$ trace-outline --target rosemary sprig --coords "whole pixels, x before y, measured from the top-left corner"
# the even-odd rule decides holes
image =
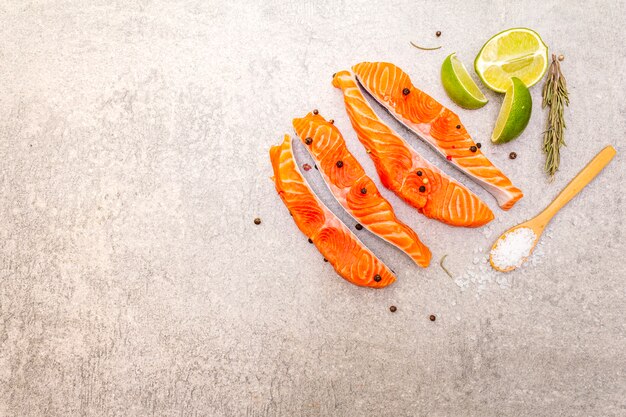
[[[543,134],[543,151],[546,155],[545,170],[552,180],[560,164],[560,150],[561,146],[565,145],[564,138],[564,130],[566,126],[564,119],[564,107],[569,105],[569,101],[566,81],[561,72],[560,64],[555,54],[552,54],[552,61],[548,71],[548,75],[543,88],[542,97],[543,97],[542,108],[549,107],[546,129]]]

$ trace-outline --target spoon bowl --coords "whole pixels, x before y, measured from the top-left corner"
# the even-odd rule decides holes
[[[520,267],[532,254],[545,228],[545,224],[543,227],[536,222],[534,218],[530,220],[517,225],[504,232],[494,243],[491,248],[489,260],[492,268],[500,272],[511,272],[519,266],[513,265],[502,268],[495,263],[493,258],[493,254],[497,246],[502,243],[509,233],[522,228],[528,228],[534,232],[535,238],[527,255],[522,257],[521,262],[518,263]]]

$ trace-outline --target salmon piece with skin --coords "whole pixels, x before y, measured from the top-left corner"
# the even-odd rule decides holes
[[[342,278],[356,285],[377,288],[384,287],[394,282],[396,278],[390,269],[365,246],[315,195],[309,187],[296,164],[293,152],[291,137],[285,135],[283,142],[270,148],[270,158],[274,174],[272,178],[279,196],[291,214],[298,228],[306,235]]]
[[[490,222],[494,217],[493,213],[483,201],[464,186],[448,176],[421,156],[376,115],[359,88],[354,75],[348,71],[340,71],[333,77],[333,85],[342,91],[346,110],[359,140],[365,147],[375,166],[383,185],[426,216],[453,226],[478,227]]]
[[[315,161],[325,182],[334,196],[341,205],[354,219],[371,232],[395,246],[409,255],[416,264],[422,267],[428,267],[431,257],[430,250],[420,241],[416,233],[409,227],[397,218],[390,203],[382,196],[374,183],[366,174],[361,165],[348,149],[344,139],[337,127],[318,114],[309,113],[305,117],[293,119],[293,125],[296,133]]]
[[[523,195],[499,169],[490,162],[468,133],[456,114],[413,85],[408,75],[395,65],[383,62],[362,62],[352,68],[359,82],[369,94],[390,112],[398,120],[447,159],[452,164],[479,184],[495,197],[500,207],[505,210],[510,209]]]

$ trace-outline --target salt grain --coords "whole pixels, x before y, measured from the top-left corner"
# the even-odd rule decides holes
[[[491,258],[494,265],[498,268],[504,270],[521,266],[524,260],[529,256],[537,237],[532,229],[525,227],[520,227],[506,234],[503,238],[498,240],[496,247],[491,252]]]

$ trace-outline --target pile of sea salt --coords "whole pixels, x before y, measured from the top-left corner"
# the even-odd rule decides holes
[[[503,238],[499,239],[496,245],[491,251],[491,260],[496,267],[502,270],[519,267],[530,254],[537,236],[532,229],[525,227],[520,227],[506,234]]]
[[[472,288],[474,289],[476,298],[479,298],[482,292],[486,290],[490,284],[494,282],[502,289],[510,288],[513,283],[513,275],[499,272],[493,269],[489,261],[489,252],[484,252],[480,244],[474,250],[474,257],[472,263],[462,272],[453,279],[462,292]],[[529,265],[534,266],[541,264],[544,256],[543,241],[540,241],[533,251],[533,255],[523,266]],[[482,231],[485,237],[490,237],[493,232],[489,226]],[[547,237],[551,237],[549,232]]]

